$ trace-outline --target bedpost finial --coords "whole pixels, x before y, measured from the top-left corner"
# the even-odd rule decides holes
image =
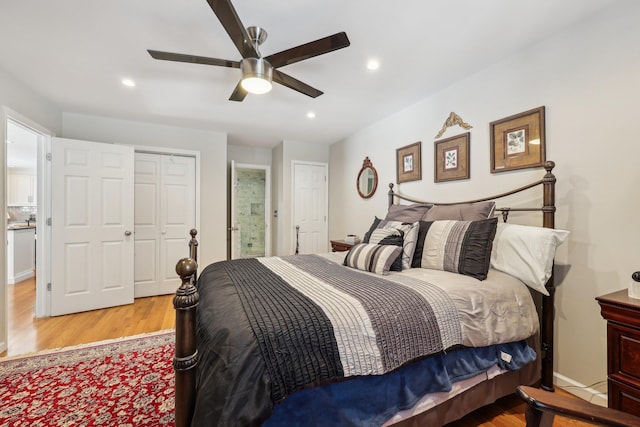
[[[555,167],[555,162],[549,160],[544,163],[544,167],[547,172],[551,172]]]
[[[192,238],[196,238],[195,237],[198,233],[198,231],[194,228],[195,229],[191,229],[189,233],[190,234]]]
[[[393,191],[394,183],[390,183],[388,184],[390,191]]]
[[[177,263],[175,269],[176,273],[183,279],[189,277],[194,274],[197,270],[197,265],[196,261],[191,258],[181,258]]]

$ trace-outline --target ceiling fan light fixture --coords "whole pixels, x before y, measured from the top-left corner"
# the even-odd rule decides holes
[[[268,92],[272,89],[272,82],[273,68],[269,62],[261,58],[244,58],[241,62],[241,68],[243,76],[241,83],[242,88],[248,92],[254,94],[264,94]]]

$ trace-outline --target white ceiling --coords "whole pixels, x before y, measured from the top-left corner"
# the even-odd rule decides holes
[[[250,95],[241,103],[227,101],[241,75],[238,69],[153,60],[145,50],[152,49],[239,61],[240,55],[205,0],[55,0],[0,0],[0,67],[66,111],[228,132],[231,144],[272,147],[284,139],[331,144],[515,52],[615,4],[615,0],[404,0],[392,2],[369,0],[235,0],[234,5],[244,25],[259,25],[270,34],[260,50],[264,56],[345,30],[352,46],[281,68],[284,72],[326,93],[315,100],[277,84],[267,95]],[[371,57],[381,62],[378,72],[367,71],[366,64]],[[136,88],[125,88],[120,82],[124,77],[136,80]],[[306,117],[308,111],[317,113],[313,121]]]

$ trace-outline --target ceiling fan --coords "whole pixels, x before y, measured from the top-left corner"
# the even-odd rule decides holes
[[[271,90],[271,81],[276,82],[313,98],[320,96],[324,93],[282,72],[277,68],[350,46],[350,43],[345,31],[301,45],[264,57],[259,53],[259,46],[266,40],[267,34],[263,28],[253,26],[245,29],[230,0],[207,0],[211,8],[218,18],[243,58],[239,61],[228,60],[152,50],[147,50],[154,59],[237,68],[241,69],[242,77],[229,99],[233,101],[243,101],[248,93],[261,94]]]

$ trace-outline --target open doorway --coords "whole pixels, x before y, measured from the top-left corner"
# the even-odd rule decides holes
[[[229,231],[231,235],[231,259],[271,256],[271,251],[270,203],[271,199],[270,191],[271,187],[270,166],[237,163],[232,160],[231,171],[231,215]]]
[[[7,286],[18,286],[22,283],[35,284],[36,302],[33,311],[35,317],[48,316],[48,296],[46,290],[49,267],[47,258],[50,254],[45,249],[49,238],[44,219],[49,216],[47,206],[50,189],[45,178],[46,160],[50,138],[50,132],[16,113],[8,112],[5,114],[6,144],[6,201],[5,212],[7,224],[7,250],[6,254],[7,276]]]

